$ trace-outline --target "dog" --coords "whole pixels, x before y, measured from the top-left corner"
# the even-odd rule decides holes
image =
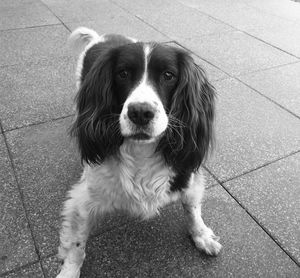
[[[63,220],[60,236],[59,258],[63,261],[58,278],[72,278],[80,276],[80,270],[85,257],[85,247],[89,233],[98,216],[116,210],[121,210],[145,219],[155,216],[164,205],[181,199],[188,222],[188,230],[197,248],[210,255],[217,255],[222,247],[212,230],[204,224],[201,214],[201,201],[205,186],[205,180],[201,167],[211,148],[213,137],[213,132],[215,89],[209,82],[203,69],[197,65],[187,51],[167,44],[151,42],[142,42],[132,38],[114,34],[99,35],[91,29],[80,27],[71,34],[70,41],[74,48],[84,48],[79,57],[76,73],[78,92],[76,98],[77,111],[70,133],[76,139],[84,168],[80,181],[70,190],[62,212]]]

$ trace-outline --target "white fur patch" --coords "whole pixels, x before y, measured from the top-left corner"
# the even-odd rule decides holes
[[[105,161],[102,165],[93,167],[86,166],[84,170],[82,181],[80,186],[84,188],[85,194],[81,188],[82,199],[87,194],[86,200],[91,202],[91,210],[98,214],[115,209],[125,210],[134,215],[140,216],[143,218],[148,218],[158,213],[160,208],[170,202],[179,198],[180,194],[175,192],[170,192],[170,180],[174,175],[173,171],[166,165],[164,160],[159,154],[155,153],[156,143],[147,144],[141,145],[134,142],[126,140],[120,148],[120,160],[113,157]]]
[[[168,125],[168,118],[162,103],[157,93],[153,87],[150,83],[148,79],[148,61],[151,54],[151,45],[145,44],[144,48],[145,70],[143,75],[138,85],[131,93],[125,102],[122,110],[120,116],[120,122],[121,132],[123,136],[127,136],[134,135],[135,130],[135,126],[130,120],[127,115],[128,110],[128,106],[133,103],[146,103],[150,105],[154,109],[155,113],[154,118],[149,124],[146,131],[152,140],[162,134],[166,129]]]

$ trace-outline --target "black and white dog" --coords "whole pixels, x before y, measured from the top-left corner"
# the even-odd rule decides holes
[[[63,262],[61,272],[57,277],[72,278],[79,277],[82,264],[85,257],[85,246],[91,228],[99,215],[116,210],[123,210],[146,219],[153,216],[166,204],[181,199],[185,211],[188,218],[189,230],[197,248],[212,256],[219,253],[221,245],[211,229],[205,225],[201,216],[201,201],[205,185],[205,180],[200,167],[210,148],[213,133],[214,103],[215,92],[201,68],[197,65],[186,51],[164,44],[142,42],[119,35],[107,35],[99,36],[95,31],[81,27],[72,33],[70,39],[73,45],[85,47],[78,60],[77,77],[78,94],[76,99],[77,113],[70,133],[77,139],[84,167],[81,179],[69,192],[69,199],[65,202],[60,240],[59,255]]]

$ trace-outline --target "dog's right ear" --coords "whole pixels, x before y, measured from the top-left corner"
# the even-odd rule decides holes
[[[90,70],[86,75],[83,80],[76,97],[77,111],[76,119],[71,128],[71,135],[77,139],[81,155],[82,160],[88,163],[100,163],[108,156],[115,154],[118,150],[123,141],[119,128],[119,109],[116,103],[116,97],[113,97],[112,83],[113,79],[112,75],[113,69],[114,51],[110,50],[102,53],[97,59]]]
[[[68,42],[69,45],[74,52],[77,53],[81,52],[85,46],[89,44],[92,41],[99,41],[102,39],[101,38],[94,30],[84,27],[79,27],[73,31],[69,37]]]

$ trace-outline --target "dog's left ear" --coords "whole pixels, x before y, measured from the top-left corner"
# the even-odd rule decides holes
[[[174,127],[168,128],[164,144],[166,144],[163,149],[164,155],[167,161],[179,171],[196,171],[206,157],[213,140],[214,103],[215,95],[215,89],[209,82],[204,71],[197,65],[189,54],[183,51],[178,51],[178,62],[180,71],[178,84],[173,96],[169,113],[170,123],[171,127],[174,119]]]

